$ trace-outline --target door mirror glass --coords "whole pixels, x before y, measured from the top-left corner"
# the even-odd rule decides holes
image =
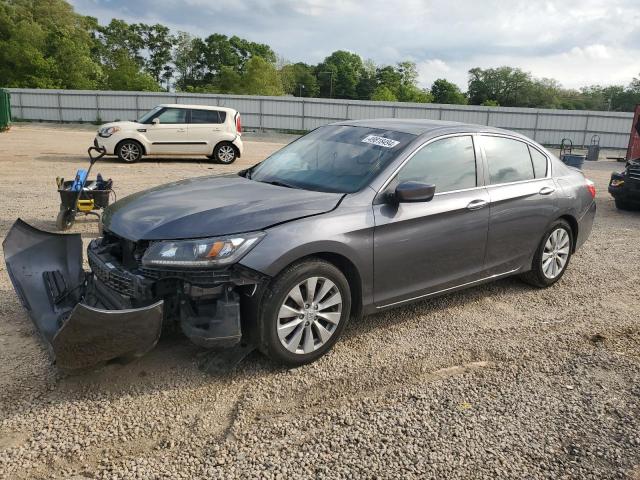
[[[397,185],[394,197],[396,202],[400,203],[423,202],[428,202],[434,197],[436,189],[436,185],[412,181],[406,181]]]
[[[152,124],[155,125],[156,125],[160,124],[160,120],[159,118],[155,118],[152,120]]]

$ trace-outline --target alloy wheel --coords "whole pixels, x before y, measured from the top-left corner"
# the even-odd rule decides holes
[[[562,273],[567,263],[570,252],[570,238],[568,232],[563,228],[556,228],[549,236],[545,244],[542,256],[542,270],[545,276],[549,279],[554,279]]]
[[[342,295],[334,282],[324,277],[311,277],[295,285],[287,295],[279,310],[277,326],[278,336],[283,346],[292,353],[299,354],[308,354],[323,346],[333,335],[339,323],[342,313]]]
[[[120,148],[120,152],[121,156],[125,161],[130,162],[134,162],[138,160],[140,155],[140,148],[134,143],[126,143]]]
[[[229,145],[221,145],[218,150],[218,159],[223,163],[230,163],[234,160],[235,156],[235,152],[233,148]]]

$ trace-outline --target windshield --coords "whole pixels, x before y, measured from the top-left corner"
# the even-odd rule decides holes
[[[330,125],[315,130],[281,149],[252,169],[248,177],[253,180],[310,190],[343,193],[352,193],[360,190],[366,185],[402,151],[415,135],[380,129],[350,126]]]
[[[139,123],[147,123],[151,117],[157,113],[162,107],[158,106],[156,106],[151,110],[146,113],[136,121]]]

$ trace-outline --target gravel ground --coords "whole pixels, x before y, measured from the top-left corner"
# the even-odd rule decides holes
[[[585,166],[598,188],[598,216],[589,242],[577,253],[561,283],[547,290],[534,290],[513,278],[372,316],[350,324],[334,350],[315,364],[292,370],[284,369],[253,353],[234,373],[212,376],[197,369],[202,351],[180,337],[162,339],[158,347],[142,359],[125,365],[114,364],[78,375],[63,375],[52,367],[14,293],[3,265],[0,261],[0,479],[37,478],[369,478],[640,478],[640,257],[636,252],[640,231],[640,213],[616,211],[605,189],[609,173],[620,165],[603,161]],[[42,228],[53,229],[58,204],[54,181],[57,174],[69,177],[85,162],[84,149],[92,141],[92,129],[29,124],[18,126],[0,136],[0,238],[18,216]],[[130,166],[105,159],[96,170],[113,179],[119,196],[174,179],[238,169],[254,163],[280,146],[281,138],[246,139],[246,157],[232,167],[217,166],[195,159],[152,159]],[[80,220],[73,228],[87,242],[96,235],[96,222]]]

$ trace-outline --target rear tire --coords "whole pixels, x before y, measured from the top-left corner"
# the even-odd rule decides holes
[[[573,233],[571,227],[565,220],[559,219],[553,223],[545,233],[535,253],[532,265],[532,270],[521,275],[520,278],[525,282],[533,286],[540,288],[546,288],[552,285],[562,278],[569,264],[572,253],[573,244]]]
[[[142,145],[138,142],[134,140],[125,140],[118,144],[116,149],[116,153],[119,159],[124,162],[129,163],[134,163],[141,159],[143,154],[143,150]]]
[[[234,145],[230,142],[221,142],[214,147],[213,155],[209,156],[210,159],[217,163],[228,165],[233,163],[238,157],[237,151]]]
[[[71,228],[75,221],[75,212],[71,210],[65,209],[61,209],[58,214],[56,221],[56,225],[57,229],[61,231],[65,231]]]
[[[349,318],[351,307],[351,294],[349,284],[343,273],[331,263],[318,259],[313,259],[294,264],[275,277],[267,288],[262,299],[258,323],[261,333],[260,350],[272,360],[293,367],[311,363],[329,351],[337,341]]]

